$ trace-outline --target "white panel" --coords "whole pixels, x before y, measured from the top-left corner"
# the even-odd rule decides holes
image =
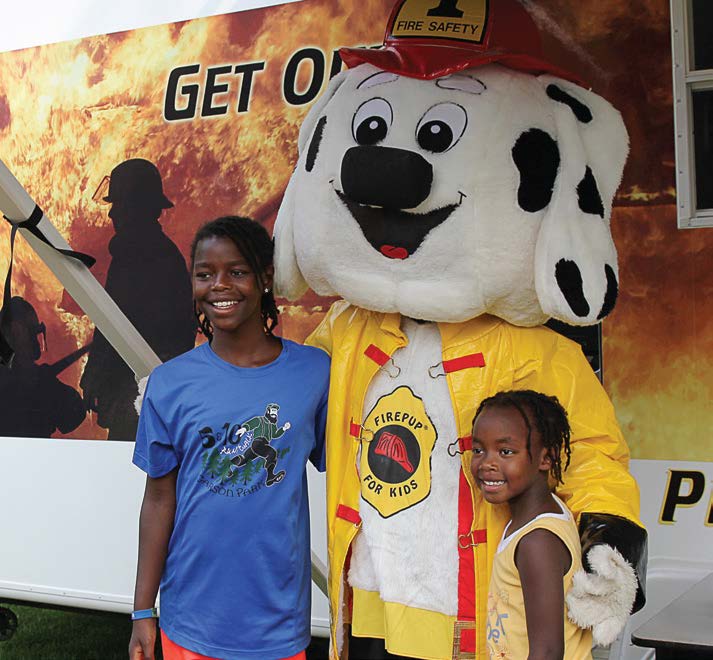
[[[134,443],[80,440],[0,438],[0,497],[2,516],[0,520],[0,601],[7,599],[129,613],[132,608],[138,538],[138,519],[145,478],[145,474],[131,464]],[[308,475],[310,489],[313,551],[326,563],[325,478],[310,467]],[[328,605],[325,596],[313,586],[312,634],[328,635]]]
[[[2,538],[0,545],[0,597],[92,607],[102,609],[130,611],[137,551],[138,515],[145,476],[131,464],[132,443],[118,443],[102,441],[14,438],[0,438],[0,499],[3,503]],[[21,590],[31,590],[24,597]]]
[[[631,470],[641,488],[641,518],[649,533],[649,557],[647,581],[647,604],[640,612],[632,616],[623,633],[611,648],[609,660],[653,660],[655,651],[634,646],[630,643],[631,633],[713,570],[713,527],[705,524],[713,493],[713,463],[652,460],[633,460]],[[670,470],[696,471],[705,474],[706,489],[699,501],[688,507],[678,507],[674,513],[674,524],[660,524],[659,519],[667,487]]]
[[[639,485],[641,492],[641,518],[649,533],[649,557],[659,559],[671,558],[683,562],[709,561],[713,563],[713,526],[705,525],[713,495],[713,463],[655,460],[633,460],[631,470]],[[701,472],[705,477],[705,489],[700,500],[690,507],[676,507],[673,524],[663,524],[659,521],[670,470]]]

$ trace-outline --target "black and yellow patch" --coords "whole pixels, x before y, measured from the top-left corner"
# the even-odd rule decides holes
[[[381,516],[388,517],[420,502],[431,492],[431,454],[437,438],[437,432],[426,412],[422,399],[416,396],[409,387],[403,386],[379,399],[364,421],[363,427],[374,433],[370,440],[362,440],[360,466],[362,497],[378,511]]]
[[[432,38],[451,39],[478,44],[482,43],[488,19],[488,0],[405,0],[395,16],[390,36],[397,38]]]

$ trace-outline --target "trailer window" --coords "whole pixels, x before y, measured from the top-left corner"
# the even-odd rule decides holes
[[[677,216],[679,228],[713,227],[713,2],[709,0],[671,0],[675,133],[676,155]]]

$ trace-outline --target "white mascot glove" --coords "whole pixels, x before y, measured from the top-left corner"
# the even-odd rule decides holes
[[[136,410],[137,414],[140,414],[143,401],[144,395],[148,380],[148,376],[145,376],[138,381],[138,395],[134,402],[134,406]]]
[[[578,571],[573,577],[572,585],[566,596],[569,620],[581,628],[591,628],[595,646],[609,646],[617,637],[623,629],[633,608],[637,587],[637,579],[633,568],[617,550],[606,544],[598,544],[589,550],[587,557],[592,572]]]

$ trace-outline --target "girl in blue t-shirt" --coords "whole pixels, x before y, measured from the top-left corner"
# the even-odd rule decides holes
[[[273,295],[273,242],[262,226],[246,218],[226,217],[209,222],[196,233],[190,253],[195,313],[207,342],[155,369],[148,381],[137,432],[134,463],[148,474],[139,523],[139,552],[130,653],[131,660],[147,660],[154,657],[157,591],[161,590],[161,631],[164,659],[270,660],[302,658],[310,639],[310,554],[306,464],[308,460],[324,470],[324,434],[330,361],[324,352],[273,335],[279,316]]]

